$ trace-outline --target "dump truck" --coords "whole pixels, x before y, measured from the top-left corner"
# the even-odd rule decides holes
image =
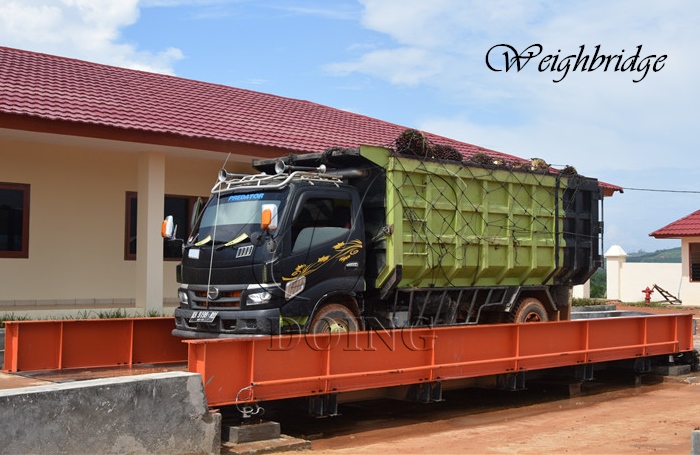
[[[601,264],[602,192],[596,179],[522,162],[505,163],[499,160],[464,160],[411,155],[389,148],[363,145],[356,148],[330,148],[324,152],[253,161],[257,174],[231,174],[222,169],[209,199],[197,215],[188,239],[182,241],[183,258],[177,269],[179,306],[175,311],[176,337],[205,338],[258,334],[319,333],[445,325],[551,321],[569,319],[573,286],[585,283]],[[170,219],[163,226],[164,237],[173,239]]]

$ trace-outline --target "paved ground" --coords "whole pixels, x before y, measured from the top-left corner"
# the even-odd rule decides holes
[[[19,376],[15,374],[9,374],[0,372],[0,390],[36,386],[42,385],[49,384],[49,382],[37,379]]]

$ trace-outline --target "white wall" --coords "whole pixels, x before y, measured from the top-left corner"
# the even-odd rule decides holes
[[[687,271],[687,243],[683,241],[683,263],[626,263],[627,254],[620,246],[614,245],[605,253],[607,281],[607,299],[631,303],[644,301],[645,295],[642,291],[648,287],[652,289],[655,284],[681,300],[683,305],[700,306],[700,283],[690,283]],[[667,302],[656,290],[651,296],[651,302]]]
[[[578,285],[573,287],[572,293],[572,297],[580,299],[586,298],[590,298],[590,280],[582,285]]]

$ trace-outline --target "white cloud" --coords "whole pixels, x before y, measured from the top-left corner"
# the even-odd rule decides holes
[[[140,50],[133,44],[120,42],[120,29],[136,22],[139,16],[138,0],[29,0],[16,1],[0,0],[0,45],[65,56],[106,64],[161,73],[173,74],[173,63],[184,57],[179,49],[171,48],[155,53]]]
[[[700,69],[694,46],[700,39],[700,31],[693,22],[700,16],[700,3],[688,0],[658,2],[649,0],[611,2],[600,0],[572,3],[545,0],[533,1],[397,0],[360,0],[364,7],[362,23],[367,28],[387,35],[394,44],[360,54],[355,60],[327,65],[327,69],[342,75],[353,73],[367,74],[400,85],[433,87],[462,112],[450,117],[427,112],[416,113],[423,128],[444,135],[526,157],[546,155],[552,161],[575,165],[578,160],[595,172],[601,168],[636,169],[653,167],[660,150],[666,148],[690,159],[700,144],[689,132],[695,125],[695,110],[700,98],[694,79]],[[620,54],[623,48],[625,58],[632,56],[637,45],[642,45],[641,56],[667,54],[668,58],[660,72],[650,71],[640,83],[632,82],[642,76],[641,72],[570,72],[557,84],[551,80],[564,77],[564,72],[538,71],[536,59],[520,72],[492,72],[485,65],[486,50],[499,43],[506,43],[521,51],[531,44],[539,43],[545,48],[539,60],[546,54],[559,55],[560,59],[577,52],[585,44],[585,53],[593,53],[597,44],[605,55]],[[484,110],[502,113],[498,118],[479,116]]]
[[[372,51],[365,54],[357,61],[326,65],[327,70],[340,75],[361,72],[377,77],[387,78],[392,84],[414,86],[431,77],[441,72],[441,64],[438,58],[434,58],[428,51],[418,48],[400,48],[402,49]]]
[[[139,4],[144,8],[153,7],[170,7],[189,6],[193,5],[198,6],[204,6],[231,3],[242,3],[251,0],[139,0]]]
[[[314,16],[331,19],[350,20],[358,19],[354,8],[350,8],[346,5],[342,3],[332,3],[324,1],[325,2],[313,2],[308,6],[299,6],[289,2],[282,2],[278,5],[269,5],[261,4],[262,7],[283,11],[296,15],[310,16]]]
[[[434,0],[430,2],[418,0],[360,0],[365,9],[362,22],[367,28],[388,34],[400,44],[439,49],[443,52],[462,51],[469,48],[469,41],[498,34],[506,38],[524,29],[540,9],[540,2],[512,0],[471,1],[449,0]]]

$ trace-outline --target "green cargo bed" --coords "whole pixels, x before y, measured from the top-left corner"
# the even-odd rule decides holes
[[[397,155],[385,148],[362,146],[359,154],[385,170],[385,221],[392,232],[386,236],[384,263],[374,286],[380,288],[392,280],[399,280],[397,287],[500,286],[558,284],[579,284],[587,280],[600,263],[597,241],[599,192],[597,181],[579,176],[494,166],[482,166],[456,162],[421,159]]]

